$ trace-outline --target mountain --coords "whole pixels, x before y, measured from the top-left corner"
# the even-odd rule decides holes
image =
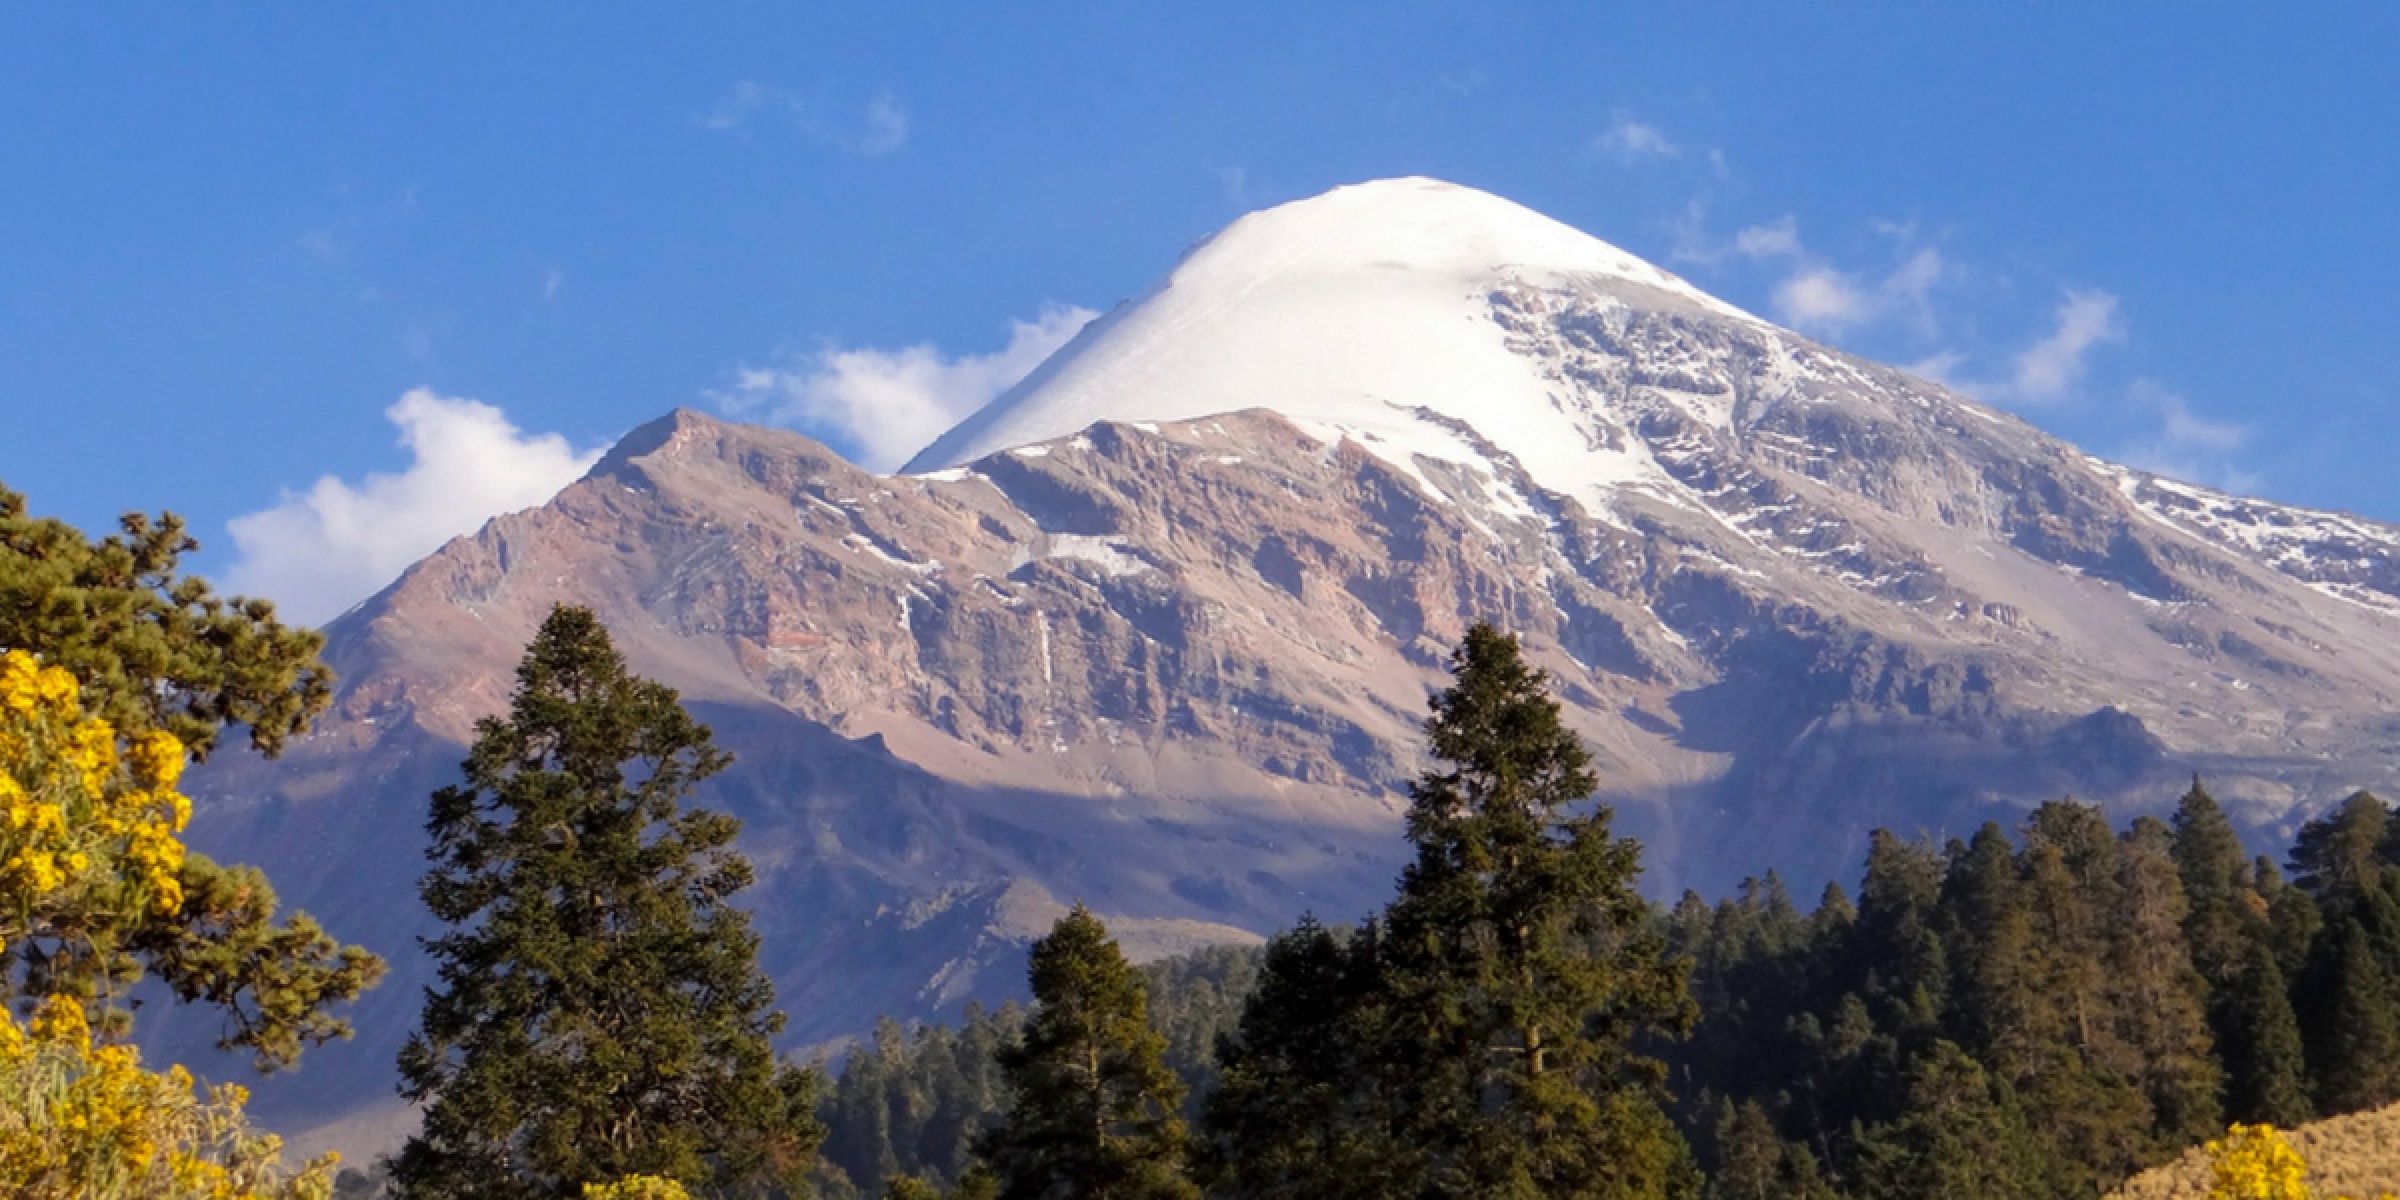
[[[1621,826],[1648,842],[1652,891],[1718,887],[1773,866],[1804,887],[1842,871],[1871,826],[1945,836],[2068,792],[2124,808],[2162,808],[2197,770],[2253,829],[2280,838],[2309,805],[2400,778],[2400,529],[2221,494],[2107,463],[1936,385],[1775,328],[1605,244],[1487,193],[1413,178],[1364,184],[1244,217],[892,477],[863,472],[807,438],[679,411],[634,431],[557,499],[452,542],[327,630],[341,691],[322,726],[277,763],[229,758],[195,774],[205,850],[266,866],[289,900],[395,959],[395,976],[360,1009],[361,1037],[259,1094],[262,1111],[289,1124],[345,1119],[387,1094],[392,1049],[413,1022],[426,969],[412,949],[425,794],[452,778],[476,718],[501,708],[521,646],[553,602],[595,607],[638,670],[674,684],[740,760],[703,797],[740,815],[761,882],[751,897],[797,1045],[857,1034],[879,1013],[930,1017],[1018,989],[1022,943],[1071,900],[1086,900],[1144,956],[1262,934],[1309,910],[1343,920],[1388,894],[1419,723],[1451,642],[1477,618],[1520,632],[1593,748]],[[197,1029],[162,1037],[186,1057]]]

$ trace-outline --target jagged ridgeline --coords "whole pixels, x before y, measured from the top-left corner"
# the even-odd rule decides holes
[[[1940,847],[1877,834],[1856,893],[1838,886],[1804,909],[1769,875],[1712,905],[1693,894],[1653,915],[1675,949],[1691,956],[1700,1017],[1690,1037],[1651,1048],[1667,1060],[1676,1118],[1720,1197],[2095,1197],[2143,1169],[2173,1160],[2234,1121],[2290,1126],[2400,1101],[2400,839],[2385,804],[2361,794],[2301,831],[2287,878],[2272,859],[2249,857],[2213,798],[2195,786],[2169,820],[2114,826],[2094,807],[2048,804],[2013,831],[1994,827]],[[871,1195],[890,1173],[955,1180],[974,1137],[1005,1107],[996,1055],[1022,1021],[1006,1007],[951,1025],[886,1025],[844,1064],[824,1109],[832,1191]],[[1153,1025],[1166,1035],[1195,1120],[1216,1077],[1215,1038],[1234,1029],[1263,957],[1257,948],[1224,948],[1147,967]],[[2300,1140],[2308,1152],[2331,1156],[2356,1139],[2326,1135]]]

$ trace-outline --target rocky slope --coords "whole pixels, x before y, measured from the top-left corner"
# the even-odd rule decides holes
[[[1086,899],[1146,954],[1269,931],[1305,910],[1346,919],[1388,890],[1417,724],[1449,643],[1476,618],[1521,632],[1593,746],[1625,827],[1651,843],[1654,888],[1713,887],[1773,866],[1807,887],[1844,868],[1873,825],[1940,836],[2065,792],[2155,809],[2196,769],[2256,827],[2281,833],[2305,806],[2399,776],[2400,531],[2223,495],[2112,466],[1919,379],[1812,344],[1557,223],[1478,192],[1410,179],[1360,186],[1244,219],[895,477],[865,473],[803,437],[678,412],[635,431],[555,501],[450,544],[328,630],[342,688],[334,714],[281,762],[216,764],[197,778],[211,850],[267,865],[289,898],[400,965],[359,1017],[366,1034],[261,1101],[324,1119],[377,1097],[425,976],[410,949],[423,796],[451,776],[475,718],[501,706],[519,648],[553,602],[596,607],[639,669],[679,686],[741,761],[705,798],[740,814],[762,879],[753,899],[797,1043],[852,1034],[881,1012],[926,1016],[1014,989],[1020,945],[1068,900]]]

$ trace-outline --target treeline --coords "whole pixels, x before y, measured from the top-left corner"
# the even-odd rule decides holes
[[[1856,901],[1837,885],[1804,912],[1771,874],[1714,906],[1691,894],[1651,919],[1670,952],[1688,959],[1697,1019],[1688,1038],[1654,1037],[1645,1045],[1666,1063],[1672,1116],[1705,1171],[1707,1197],[2091,1196],[2240,1122],[2283,1126],[2400,1101],[2400,824],[2386,805],[2363,792],[2304,828],[2291,852],[2289,880],[2272,859],[2249,857],[2220,805],[2196,782],[2167,822],[2144,817],[2117,831],[2097,808],[2061,801],[2038,808],[2014,835],[1995,824],[1941,847],[1876,834]],[[905,1174],[950,1184],[969,1175],[976,1140],[1005,1117],[1010,1092],[1000,1059],[1025,1020],[1011,1007],[972,1014],[960,1027],[884,1025],[835,1080],[825,1107],[827,1190],[836,1196]],[[1216,1040],[1242,1062],[1241,1032],[1321,1034],[1323,996],[1290,985],[1337,962],[1356,939],[1307,926],[1262,950],[1224,948],[1146,968],[1151,1018],[1190,1097],[1183,1110],[1200,1127],[1201,1153],[1242,1117],[1307,1119],[1304,1079],[1237,1075],[1237,1095],[1219,1099]],[[1270,991],[1253,991],[1265,961]]]
[[[879,1022],[870,1039],[848,1056],[820,1111],[827,1131],[822,1153],[826,1168],[820,1189],[836,1199],[861,1191],[871,1194],[890,1176],[909,1175],[950,1183],[961,1179],[973,1164],[975,1140],[1004,1112],[1011,1093],[999,1057],[1022,1036],[1027,1013],[1012,1003],[992,1010],[972,1004],[957,1025],[925,1024],[908,1027],[888,1018]],[[1256,947],[1221,946],[1149,964],[1139,969],[1148,998],[1148,1022],[1163,1040],[1163,1062],[1185,1086],[1187,1098],[1180,1114],[1187,1120],[1197,1119],[1197,1099],[1215,1088],[1217,1039],[1233,1029],[1255,984],[1262,953]]]
[[[1671,942],[1695,961],[1692,990],[1705,1015],[1694,1038],[1670,1048],[1680,1121],[1705,1153],[1717,1195],[2090,1196],[2239,1122],[2287,1125],[2400,1100],[2400,996],[2391,985],[2400,962],[2400,856],[2386,805],[2362,792],[2299,834],[2287,880],[2270,859],[2249,859],[2220,806],[2196,782],[2168,823],[2146,817],[2117,832],[2097,808],[2060,801],[2037,808],[2014,838],[1996,824],[1939,848],[1876,834],[1855,905],[1838,887],[1803,914],[1771,876],[1713,907],[1688,894],[1665,919]]]
[[[1585,1014],[1591,1028],[1618,1030],[1615,1071],[1573,1082],[1600,1105],[1664,1096],[1676,1127],[1655,1143],[1664,1165],[1690,1147],[1695,1172],[1668,1165],[1656,1194],[1738,1198],[1918,1198],[1922,1195],[2093,1196],[2239,1122],[2289,1126],[2400,1100],[2400,820],[2364,791],[2303,829],[2290,853],[2290,878],[2270,859],[2249,857],[2221,806],[2196,781],[2168,822],[2144,817],[2119,831],[2094,805],[2040,805],[2014,834],[1995,824],[1945,846],[1874,834],[1856,899],[1834,885],[1805,913],[1772,875],[1713,906],[1694,895],[1599,938],[1589,916],[1535,976],[1685,963],[1696,1020],[1682,1038],[1668,997],[1636,1021],[1602,1007]],[[1400,969],[1390,915],[1343,935],[1307,923],[1261,950],[1225,950],[1149,968],[1150,1014],[1198,1132],[1189,1167],[1213,1195],[1419,1195],[1425,1184],[1377,1173],[1400,1148],[1383,1141],[1393,1116],[1372,1111],[1376,1076],[1403,1047],[1362,1038],[1355,1022],[1387,1022]],[[872,1190],[894,1176],[971,1182],[976,1141],[1007,1125],[1011,1086],[1002,1060],[1026,1016],[1006,1007],[949,1028],[888,1025],[844,1067],[826,1103],[828,1190]],[[1454,1031],[1417,1047],[1461,1057],[1446,1069],[1475,1086],[1446,1099],[1488,1119],[1515,1100],[1506,1078],[1527,1056]],[[1503,978],[1486,972],[1427,986],[1451,1005],[1519,1012]],[[1651,1191],[1566,1186],[1535,1195],[1645,1195]],[[1644,1088],[1644,1055],[1664,1064],[1661,1091]],[[1494,899],[1481,894],[1458,907],[1489,919]],[[1410,835],[1436,832],[1421,813]]]

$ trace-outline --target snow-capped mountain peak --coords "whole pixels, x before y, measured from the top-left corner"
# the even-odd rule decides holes
[[[1473,457],[1433,414],[1465,424],[1561,489],[1622,477],[1633,465],[1584,452],[1609,439],[1562,397],[1574,386],[1525,344],[1528,322],[1563,309],[1678,314],[1762,325],[1750,316],[1631,254],[1513,202],[1469,188],[1421,177],[1358,184],[1248,215],[1191,252],[1162,284],[1093,324],[1019,386],[933,443],[904,469],[915,473],[955,466],[993,452],[1071,435],[1099,421],[1170,422],[1255,407],[1387,448],[1402,465],[1419,452],[1442,460]]]

